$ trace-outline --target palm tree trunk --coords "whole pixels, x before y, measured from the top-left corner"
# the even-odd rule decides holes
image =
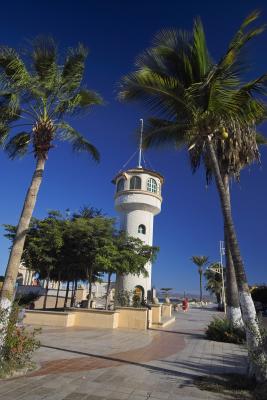
[[[232,324],[240,327],[244,326],[239,300],[239,296],[234,266],[232,257],[228,241],[226,228],[224,234],[225,246],[226,268],[226,314],[227,318]]]
[[[91,306],[92,287],[92,280],[93,272],[91,268],[87,268],[87,272],[88,286],[88,299],[87,308],[90,308]]]
[[[238,289],[239,291],[240,301],[246,332],[249,361],[249,376],[253,376],[259,381],[263,381],[267,379],[266,357],[265,356],[262,347],[262,339],[256,315],[255,307],[251,297],[242,259],[235,230],[231,212],[231,208],[228,196],[222,179],[216,154],[210,136],[206,142],[219,195],[229,247],[231,252],[235,270]]]
[[[74,308],[76,303],[77,290],[78,282],[76,278],[75,282],[74,297]]]
[[[70,281],[68,279],[67,283],[66,292],[64,302],[64,308],[68,307],[67,306],[69,291],[69,285]]]
[[[71,303],[71,307],[74,307],[76,296],[77,284],[77,280],[74,280],[73,283],[72,292]]]
[[[1,323],[1,327],[5,326],[8,322],[9,316],[11,309],[11,305],[13,298],[15,285],[23,251],[26,235],[30,222],[36,202],[37,196],[42,180],[46,160],[42,158],[37,158],[36,167],[33,175],[32,180],[25,199],[23,208],[18,225],[16,234],[10,254],[6,270],[4,283],[2,288],[0,300],[0,308],[6,310],[6,317]],[[0,352],[3,345],[4,339],[3,334],[0,338]]]
[[[202,272],[199,272],[200,278],[200,302],[202,302]]]
[[[56,299],[55,308],[59,307],[58,306],[58,300],[59,296],[60,284],[61,283],[60,280],[60,272],[58,275],[58,286],[57,290]]]
[[[43,308],[44,309],[46,309],[47,299],[48,293],[49,283],[50,279],[49,274],[48,274],[46,282],[46,292],[44,297]]]
[[[227,317],[230,322],[234,325],[239,326],[244,326],[240,307],[238,290],[235,272],[233,261],[228,241],[227,234],[227,230],[225,226],[224,229],[225,254],[226,262],[226,302],[227,308],[226,306]],[[231,201],[229,183],[229,179],[228,175],[223,175],[223,181],[224,185],[230,206],[231,206]]]
[[[107,311],[108,307],[108,298],[110,290],[111,280],[111,278],[112,272],[109,272],[108,277],[108,281],[106,295],[105,308]]]

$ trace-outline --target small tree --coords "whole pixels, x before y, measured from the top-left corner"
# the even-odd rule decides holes
[[[160,291],[161,289],[162,293],[165,297],[166,298],[164,299],[169,298],[169,292],[173,290],[173,288],[161,288]]]
[[[114,230],[110,241],[102,248],[100,248],[96,258],[96,262],[103,272],[108,272],[108,282],[106,296],[105,308],[107,309],[108,305],[108,298],[110,289],[111,277],[113,273],[120,274],[126,274],[141,275],[147,276],[147,271],[145,266],[148,261],[154,261],[158,251],[158,247],[145,245],[140,239],[128,236],[123,232],[118,233]]]
[[[202,278],[204,270],[204,268],[208,263],[208,257],[204,256],[192,256],[191,260],[192,260],[194,264],[198,267],[199,278],[200,282],[200,302],[202,302]]]
[[[222,287],[223,289],[222,280],[222,274],[217,272],[215,271],[217,270],[213,270],[214,267],[219,269],[221,268],[220,264],[216,263],[215,264],[211,264],[210,266],[204,273],[207,282],[206,284],[206,288],[210,293],[215,295],[218,305],[222,303],[223,302],[222,293]]]

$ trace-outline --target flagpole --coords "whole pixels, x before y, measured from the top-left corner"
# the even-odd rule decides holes
[[[142,154],[142,148],[143,132],[143,119],[140,119],[141,125],[140,137],[139,150],[138,166],[138,168],[142,168],[141,162]]]

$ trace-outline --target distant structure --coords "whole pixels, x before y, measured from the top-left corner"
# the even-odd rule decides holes
[[[142,125],[141,130],[141,136],[140,140],[138,166],[135,168],[128,169],[119,173],[113,180],[116,186],[115,201],[115,209],[119,212],[120,218],[121,229],[125,231],[129,236],[136,237],[142,240],[146,245],[153,245],[153,228],[154,216],[160,213],[162,200],[161,194],[161,190],[164,179],[162,175],[152,170],[142,167],[141,163],[142,157],[142,139],[143,121],[141,120]],[[152,266],[150,262],[145,265],[148,272],[148,277],[127,274],[129,275],[121,275],[117,276],[116,287],[117,290],[125,290],[134,292],[142,297],[150,298],[151,290],[151,280]]]

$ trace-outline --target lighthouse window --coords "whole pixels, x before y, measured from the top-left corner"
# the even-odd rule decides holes
[[[124,190],[124,179],[123,178],[119,180],[117,184],[117,192]]]
[[[138,233],[145,234],[146,234],[146,227],[142,224],[140,225],[139,225],[138,229]]]
[[[149,178],[147,182],[147,190],[150,192],[157,193],[157,185],[156,181],[152,178]]]
[[[141,189],[141,178],[137,176],[133,176],[130,181],[130,189]]]

